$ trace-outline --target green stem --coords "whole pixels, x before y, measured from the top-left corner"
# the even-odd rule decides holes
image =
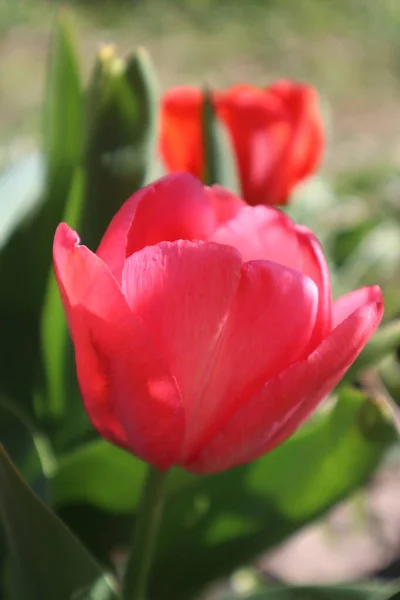
[[[155,544],[163,507],[164,491],[164,484],[166,476],[166,472],[161,472],[150,466],[149,467],[147,479],[144,487],[137,516],[135,530],[130,553],[127,563],[123,587],[123,600],[145,600],[147,583],[155,548]]]

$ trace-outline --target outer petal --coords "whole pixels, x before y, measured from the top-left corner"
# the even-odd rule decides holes
[[[169,171],[186,171],[200,178],[202,177],[204,165],[202,147],[201,109],[202,97],[202,90],[189,87],[177,87],[166,93],[162,99],[161,112],[161,128],[159,146],[159,151]]]
[[[148,192],[143,196],[138,204],[127,239],[126,258],[146,246],[151,246],[163,241],[175,241],[179,239],[196,240],[205,240],[210,237],[216,226],[216,221],[213,209],[200,181],[188,173],[180,173],[164,177],[147,188]]]
[[[216,220],[216,227],[235,217],[241,208],[245,207],[246,203],[240,198],[228,190],[219,185],[216,184],[209,187],[205,187],[204,190],[213,208]]]
[[[136,192],[120,209],[111,222],[97,251],[97,255],[106,263],[118,281],[120,281],[124,262],[126,257],[147,245],[153,245],[163,240],[170,241],[178,239],[206,239],[216,227],[214,212],[202,185],[199,181],[189,174],[185,173],[181,173],[166,176]]]
[[[54,243],[54,259],[55,271],[75,348],[78,378],[86,409],[96,429],[107,439],[128,449],[133,453],[161,469],[167,468],[175,461],[181,446],[184,428],[184,414],[178,389],[167,365],[152,346],[149,335],[139,317],[132,315],[118,286],[105,264],[85,247],[78,245],[78,235],[62,223],[57,230]]]
[[[335,387],[366,344],[379,324],[383,313],[383,300],[379,290],[375,288],[370,301],[358,308],[339,325],[306,360],[294,364],[276,378],[270,381],[243,407],[234,416],[228,426],[219,433],[190,464],[184,466],[193,472],[206,473],[222,471],[236,465],[249,462],[265,454],[293,434],[315,409],[319,402]]]
[[[267,185],[275,166],[277,158],[282,150],[282,143],[286,143],[281,134],[287,130],[281,120],[285,118],[280,109],[279,103],[273,98],[267,98],[263,90],[254,88],[250,86],[238,86],[216,95],[216,103],[218,115],[226,126],[230,134],[239,166],[241,185],[245,201],[253,205],[267,203],[272,203]]]
[[[233,415],[268,379],[273,377],[303,355],[314,328],[318,302],[318,291],[312,280],[295,271],[267,261],[256,261],[243,264],[240,283],[219,341],[219,348],[214,358],[210,375],[191,417],[188,421],[184,449],[184,461],[188,461],[231,419]]]
[[[283,79],[265,89],[267,97],[279,99],[284,117],[281,121],[281,126],[278,130],[275,125],[271,127],[271,141],[280,151],[276,153],[277,161],[268,181],[268,195],[274,203],[286,203],[293,187],[316,169],[320,162],[324,144],[324,135],[323,126],[318,104],[318,97],[316,92],[312,87]]]
[[[318,313],[314,332],[307,350],[308,355],[330,332],[332,328],[332,296],[329,269],[323,252],[318,240],[310,230],[303,226],[296,226],[296,231],[303,261],[302,269],[303,273],[311,277],[318,287],[319,293],[319,298]]]
[[[218,228],[210,239],[219,243],[231,245],[237,248],[245,261],[261,259],[275,262],[302,272],[302,259],[297,234],[293,222],[281,211],[272,207],[258,206],[256,207],[244,207],[235,217]]]
[[[208,381],[215,356],[228,313],[239,283],[242,261],[237,251],[229,246],[181,241],[173,243],[167,242],[145,248],[129,257],[126,262],[123,275],[123,292],[132,311],[144,321],[158,347],[167,361],[178,383],[186,411],[187,423],[192,419],[192,412]]]
[[[358,308],[374,300],[381,294],[379,286],[371,286],[365,287],[353,291],[337,299],[333,305],[333,328],[337,327],[345,319]]]
[[[218,114],[230,131],[238,160],[244,197],[247,202],[254,205],[263,203],[274,204],[285,204],[294,185],[315,170],[320,160],[323,147],[323,130],[316,93],[311,87],[286,80],[280,80],[261,91],[248,86],[238,86],[217,95]]]

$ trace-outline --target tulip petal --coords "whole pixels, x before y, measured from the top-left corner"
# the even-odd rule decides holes
[[[145,187],[133,194],[122,206],[112,219],[104,235],[96,252],[97,256],[106,264],[116,280],[120,283],[122,274],[123,267],[126,256],[126,252],[127,238],[138,203],[146,194],[149,188]]]
[[[307,350],[307,354],[314,350],[330,332],[332,328],[332,296],[329,269],[321,247],[315,235],[307,228],[303,226],[296,226],[296,231],[303,261],[302,272],[310,277],[317,285],[319,292],[319,297],[318,312],[314,331]]]
[[[295,227],[292,221],[281,211],[271,207],[258,206],[254,207],[246,207],[239,211],[236,217],[222,225],[216,230],[211,239],[218,243],[231,245],[237,248],[241,254],[244,261],[256,260],[260,259],[272,261],[299,271],[302,271],[302,259]]]
[[[377,295],[381,294],[379,286],[368,286],[353,291],[345,295],[338,298],[333,305],[333,328],[335,328],[358,308],[374,300]]]
[[[267,261],[255,261],[243,264],[240,283],[219,342],[219,349],[215,357],[209,382],[187,422],[187,430],[183,449],[185,460],[196,454],[232,417],[235,412],[269,379],[275,376],[290,364],[304,355],[304,348],[308,345],[314,326],[318,303],[318,291],[313,281],[298,272]]]
[[[55,271],[75,348],[78,378],[85,406],[94,426],[103,437],[129,450],[141,458],[161,469],[168,468],[175,461],[181,446],[184,428],[184,413],[178,389],[167,365],[152,346],[148,332],[139,318],[131,313],[118,285],[104,262],[85,247],[78,244],[80,238],[65,224],[61,224],[57,230],[54,243],[54,257]]]
[[[147,246],[151,246],[164,241],[175,241],[180,239],[193,240],[207,240],[216,227],[216,221],[213,209],[203,186],[200,181],[188,173],[179,173],[166,176],[147,188],[148,192],[139,202],[128,234],[126,252],[127,257]]]
[[[204,190],[207,195],[213,209],[216,220],[216,227],[232,219],[236,216],[240,209],[246,206],[244,201],[233,193],[218,184],[216,184],[209,187],[204,187]]]
[[[148,245],[153,245],[162,241],[173,241],[179,239],[207,239],[215,228],[216,222],[213,209],[201,183],[188,173],[178,173],[166,176],[136,192],[122,207],[112,220],[105,234],[97,251],[97,255],[106,263],[116,279],[120,282],[125,259],[133,253]]]
[[[172,373],[178,382],[186,412],[187,423],[191,418],[192,410],[207,383],[229,309],[238,287],[242,262],[237,251],[230,247],[209,243],[180,241],[171,243],[166,242],[146,248],[130,256],[126,261],[123,276],[122,290],[133,313],[142,319],[151,333],[152,338],[169,365]]]
[[[215,436],[196,458],[183,466],[189,470],[199,473],[208,473],[222,471],[236,465],[252,461],[271,450],[293,434],[310,415],[325,396],[331,392],[354,361],[378,326],[383,313],[383,300],[379,288],[374,288],[369,300],[348,316],[321,344],[307,359],[294,364],[276,378],[271,380],[243,407],[237,412],[228,425]]]
[[[204,164],[203,140],[201,122],[202,90],[187,86],[181,86],[168,91],[163,97],[161,107],[161,129],[159,139],[159,150],[165,164],[169,171],[183,171],[191,173],[197,177],[201,178],[203,174]]]

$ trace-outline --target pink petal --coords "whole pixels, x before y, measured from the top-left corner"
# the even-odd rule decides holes
[[[231,192],[219,185],[216,184],[209,187],[205,187],[204,190],[213,208],[216,219],[216,227],[235,217],[241,208],[245,207],[246,203],[240,198]]]
[[[379,286],[370,286],[355,290],[337,299],[333,305],[333,328],[337,327],[337,326],[359,307],[375,300],[377,296],[380,297],[381,293]]]
[[[125,263],[122,290],[133,313],[144,321],[157,347],[165,358],[179,386],[186,411],[187,423],[191,418],[192,412],[207,385],[226,319],[240,280],[241,259],[237,251],[230,247],[200,242],[179,241],[171,243],[165,242],[142,250],[130,256]]]
[[[173,241],[177,239],[207,239],[216,226],[214,213],[203,187],[199,181],[188,173],[179,173],[166,176],[140,190],[127,201],[113,219],[106,232],[98,249],[97,254],[109,267],[118,281],[120,281],[125,258],[143,247],[163,241]]]
[[[293,222],[281,211],[271,207],[257,206],[255,207],[246,207],[239,211],[236,217],[222,225],[216,230],[211,239],[221,244],[231,245],[237,248],[245,261],[261,259],[276,262],[301,272],[302,261],[296,233]]]
[[[275,376],[304,354],[304,348],[308,345],[314,326],[318,302],[318,291],[312,280],[295,271],[267,261],[254,261],[243,265],[238,289],[218,344],[218,351],[214,358],[208,384],[188,420],[184,448],[184,462],[188,461],[229,421],[237,410],[270,378]]]
[[[294,364],[276,378],[271,380],[243,407],[237,412],[230,422],[203,450],[190,464],[184,464],[187,469],[198,473],[208,473],[222,471],[236,465],[252,461],[271,450],[293,434],[311,414],[323,398],[333,390],[370,338],[378,326],[383,313],[383,300],[378,288],[367,303],[361,306],[339,325],[306,360]]]
[[[318,312],[314,331],[309,345],[307,354],[314,350],[330,332],[332,327],[332,296],[329,269],[322,249],[316,237],[310,230],[303,226],[296,226],[296,231],[303,261],[303,265],[302,272],[310,277],[317,285],[319,292],[319,297]]]
[[[146,246],[151,246],[163,241],[175,241],[180,239],[195,240],[206,240],[214,230],[216,225],[214,213],[203,186],[198,179],[187,173],[177,173],[165,177],[148,187],[148,192],[138,204],[128,235],[126,251],[126,258]]]
[[[103,437],[125,448],[161,469],[167,468],[175,461],[181,446],[184,428],[184,414],[178,390],[166,364],[152,346],[148,332],[138,317],[132,314],[115,280],[104,263],[84,246],[78,246],[78,235],[62,223],[57,230],[54,243],[54,257],[55,271],[75,348],[78,378],[86,409],[95,427]]]
[[[125,254],[128,235],[138,202],[147,194],[148,188],[145,187],[133,194],[122,206],[112,219],[104,235],[96,252],[97,256],[106,264],[116,280],[120,283],[121,279],[124,262],[126,257]]]

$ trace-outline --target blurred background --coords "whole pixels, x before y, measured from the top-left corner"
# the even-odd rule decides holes
[[[331,189],[345,202],[348,198],[358,217],[363,206],[368,206],[367,215],[361,218],[361,233],[371,229],[371,222],[382,218],[388,205],[399,211],[400,168],[400,0],[108,0],[70,1],[83,72],[88,78],[99,44],[113,42],[121,55],[139,45],[145,45],[151,54],[163,88],[184,84],[222,86],[243,82],[265,85],[277,78],[287,77],[308,82],[319,89],[327,122],[328,142],[322,172]],[[258,566],[273,579],[295,582],[326,582],[358,579],[373,573],[396,574],[400,552],[400,470],[397,450],[387,460],[367,489],[345,504],[338,507],[320,523],[310,526],[271,555],[262,558]],[[50,35],[59,3],[48,0],[0,0],[0,167],[5,167],[34,150],[40,143],[42,131],[41,115],[44,93]],[[391,267],[383,273],[374,267],[372,278],[375,284],[377,271],[383,277],[390,314],[397,312],[399,269]],[[237,573],[234,586],[246,588],[248,573]],[[344,233],[339,243],[358,243]],[[399,258],[398,237],[392,255],[394,262]],[[347,274],[351,281],[356,262]],[[337,262],[340,266],[340,245]]]
[[[395,164],[399,161],[400,150],[396,125],[399,113],[398,102],[400,91],[400,51],[398,35],[400,24],[400,3],[396,0],[298,0],[139,0],[78,0],[72,2],[81,55],[88,72],[100,43],[113,41],[122,53],[135,46],[145,44],[151,53],[164,88],[174,85],[208,83],[222,86],[245,80],[262,86],[276,78],[289,77],[307,81],[316,86],[328,104],[331,112],[333,137],[325,163],[326,171],[379,168]],[[3,162],[10,148],[16,151],[27,146],[38,137],[49,36],[58,2],[48,0],[0,0],[0,155]]]

